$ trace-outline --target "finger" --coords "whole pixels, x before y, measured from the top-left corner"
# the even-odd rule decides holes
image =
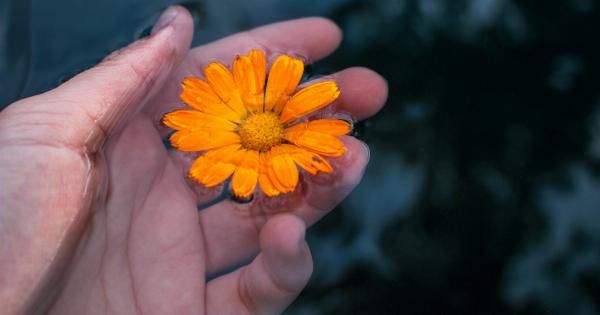
[[[325,109],[329,111],[347,113],[351,115],[353,119],[362,120],[369,118],[380,110],[386,102],[388,94],[388,85],[385,79],[377,73],[369,69],[360,67],[352,67],[339,72],[332,75],[332,79],[337,83],[342,92],[337,100],[329,107]]]
[[[329,160],[334,168],[333,173],[327,174],[321,173],[315,176],[306,176],[302,202],[296,208],[294,213],[300,217],[304,218],[307,224],[313,224],[324,216],[349,195],[352,190],[357,186],[362,178],[370,157],[370,151],[367,145],[361,141],[349,136],[341,138],[348,150],[340,158]]]
[[[207,314],[279,314],[291,303],[304,287],[308,281],[312,272],[312,260],[308,246],[304,240],[305,226],[302,220],[290,214],[284,214],[272,217],[265,225],[260,234],[260,244],[261,252],[249,265],[210,281],[207,285]]]
[[[330,20],[319,17],[311,17],[270,24],[233,35],[222,39],[196,48],[192,50],[190,56],[200,65],[216,60],[226,63],[231,62],[236,55],[245,53],[252,49],[261,49],[267,53],[287,53],[301,57],[307,62],[315,61],[328,55],[338,47],[341,41],[342,34],[338,26]]]
[[[32,102],[40,105],[37,110],[59,114],[55,115],[60,121],[57,126],[69,122],[69,128],[61,128],[60,133],[44,131],[43,136],[60,138],[54,140],[75,147],[84,147],[89,151],[95,152],[108,136],[114,133],[121,122],[140,110],[143,104],[164,81],[175,67],[181,62],[188,51],[192,35],[192,20],[190,14],[182,7],[174,6],[165,11],[155,26],[150,37],[138,41],[127,47],[112,54],[97,66],[78,75],[52,91],[35,97],[40,102]]]

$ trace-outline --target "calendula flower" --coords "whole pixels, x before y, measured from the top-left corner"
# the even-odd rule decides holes
[[[192,165],[189,171],[190,176],[207,187],[218,185],[232,176],[231,185],[234,194],[239,197],[248,197],[254,192],[257,182],[268,197],[294,191],[298,184],[300,174],[297,165],[313,176],[319,172],[329,173],[333,171],[332,166],[322,157],[340,157],[345,151],[344,143],[337,138],[346,134],[352,129],[348,122],[336,119],[319,119],[295,123],[299,118],[323,108],[333,102],[341,94],[337,85],[334,81],[318,82],[296,91],[304,70],[304,63],[300,60],[283,54],[273,62],[267,77],[267,61],[262,51],[254,50],[247,55],[237,56],[231,71],[221,63],[212,63],[206,66],[204,73],[206,81],[192,77],[186,78],[182,84],[181,99],[192,108],[174,111],[165,115],[163,121],[166,126],[178,130],[169,138],[172,145],[179,150],[187,152],[206,151]]]

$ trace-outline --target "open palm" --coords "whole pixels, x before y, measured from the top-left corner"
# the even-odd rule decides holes
[[[193,157],[165,149],[162,141],[166,131],[159,123],[161,115],[178,107],[179,84],[186,75],[199,76],[203,65],[215,60],[226,62],[251,49],[297,54],[312,62],[332,52],[340,42],[340,31],[330,22],[320,18],[309,18],[269,25],[189,50],[192,33],[191,17],[183,8],[173,7],[165,13],[150,37],[112,55],[100,65],[79,75],[55,90],[13,104],[0,114],[0,180],[4,186],[0,194],[0,304],[7,305],[7,315],[37,311],[59,314],[278,314],[298,295],[313,271],[310,253],[304,239],[305,226],[318,220],[342,200],[359,181],[368,159],[368,152],[360,142],[350,137],[343,138],[348,150],[342,158],[331,160],[335,173],[303,179],[296,192],[270,199],[259,195],[252,202],[243,204],[226,200],[198,212],[197,205],[214,198],[219,189],[207,190],[191,182],[185,175]],[[383,104],[387,93],[384,81],[368,69],[352,68],[332,75],[342,93],[334,108],[360,119],[370,116]]]

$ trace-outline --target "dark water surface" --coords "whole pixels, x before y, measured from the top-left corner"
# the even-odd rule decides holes
[[[600,68],[600,2],[591,0],[392,0],[274,1],[211,0],[185,3],[197,15],[196,45],[245,29],[274,21],[310,15],[323,15],[334,19],[343,29],[346,37],[339,51],[314,67],[323,74],[354,65],[369,66],[383,75],[390,83],[390,98],[384,111],[360,126],[361,135],[372,147],[371,163],[360,186],[340,207],[308,232],[316,268],[309,286],[285,314],[600,314]],[[45,91],[99,61],[103,56],[146,33],[162,9],[174,1],[147,0],[105,1],[53,0],[0,0],[0,107],[22,97]]]

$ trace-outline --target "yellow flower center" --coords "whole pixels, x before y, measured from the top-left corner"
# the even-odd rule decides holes
[[[276,113],[269,111],[249,114],[241,123],[238,131],[241,139],[241,143],[244,148],[263,152],[267,151],[276,145],[282,142],[284,134],[284,127]]]

